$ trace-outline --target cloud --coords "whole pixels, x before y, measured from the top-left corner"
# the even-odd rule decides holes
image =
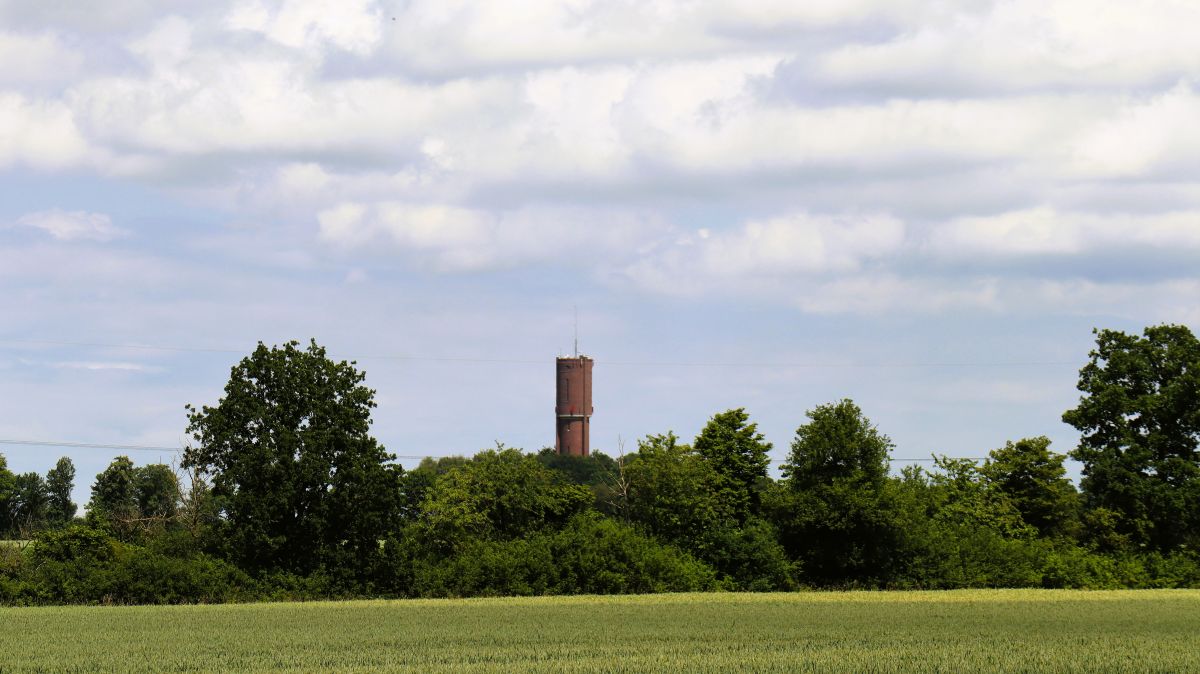
[[[1171,212],[1158,214],[1137,214],[1073,212],[1062,212],[1047,205],[1034,208],[1012,211],[990,216],[962,217],[934,227],[929,237],[929,247],[942,257],[1011,257],[1060,255],[1079,255],[1106,250],[1119,250],[1128,252],[1135,247],[1158,249],[1174,253],[1183,250],[1200,250],[1200,211]]]
[[[509,268],[531,263],[589,269],[601,267],[615,255],[634,250],[661,235],[668,227],[654,219],[629,212],[567,208],[529,208],[495,212],[452,205],[396,202],[360,203],[348,202],[318,213],[320,237],[325,241],[344,250],[385,247],[406,255],[419,266],[441,272],[469,272]]]
[[[78,72],[83,60],[81,54],[66,47],[54,33],[25,34],[0,31],[0,86],[18,86],[44,85],[48,82],[58,83],[71,79]]]
[[[1083,0],[1012,0],[1004,2],[957,3],[941,14],[927,12],[907,30],[900,30],[882,41],[852,41],[818,56],[815,71],[821,81],[847,87],[870,87],[894,93],[988,93],[1045,90],[1067,91],[1125,87],[1174,81],[1195,72],[1200,62],[1189,27],[1200,21],[1200,9],[1195,4],[1170,0],[1156,0],[1135,4],[1110,4],[1102,8]]]
[[[1163,177],[1190,175],[1200,154],[1200,133],[1193,121],[1200,115],[1200,100],[1189,83],[1181,82],[1167,91],[1148,97],[1129,100],[1112,114],[1095,120],[1083,129],[1073,146],[1069,169],[1080,176],[1106,178]]]
[[[16,166],[26,166],[45,171],[62,169],[83,164],[88,156],[89,146],[76,125],[72,110],[61,101],[29,99],[19,94],[0,92],[0,170]]]
[[[138,363],[105,361],[65,361],[52,364],[55,368],[94,371],[158,372],[161,372],[162,368],[143,365]]]
[[[81,211],[66,211],[56,209],[26,214],[15,221],[17,226],[39,229],[60,241],[76,241],[80,240],[97,241],[108,241],[128,235],[128,232],[113,225],[110,217],[104,214]]]
[[[244,0],[235,4],[225,17],[225,26],[232,30],[256,32],[278,44],[297,49],[320,49],[328,46],[363,56],[370,54],[381,41],[383,13],[374,0],[287,0],[266,2],[262,0]]]
[[[692,235],[682,237],[627,266],[623,274],[638,286],[657,292],[687,295],[755,291],[786,295],[793,291],[783,286],[806,277],[857,272],[869,263],[900,252],[905,242],[905,228],[902,222],[885,214],[860,214],[826,215],[800,212],[761,220],[750,221],[729,232],[715,232],[703,227]]]

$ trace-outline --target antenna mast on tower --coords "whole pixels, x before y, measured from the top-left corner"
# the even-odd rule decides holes
[[[579,344],[578,329],[578,312],[577,305],[573,305],[574,317],[574,355],[577,359],[579,355],[579,349],[578,342]]]

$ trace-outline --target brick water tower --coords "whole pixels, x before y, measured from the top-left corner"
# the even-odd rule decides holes
[[[590,456],[590,417],[593,411],[592,402],[592,371],[594,362],[590,357],[577,355],[573,357],[560,357],[556,359],[556,450],[560,455]]]

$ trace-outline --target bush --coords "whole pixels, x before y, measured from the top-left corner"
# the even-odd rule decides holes
[[[44,532],[35,542],[29,554],[31,563],[23,566],[9,582],[0,598],[9,603],[45,604],[77,603],[134,604],[158,604],[223,602],[253,598],[257,594],[255,584],[246,574],[227,562],[203,555],[184,557],[168,556],[140,546],[121,543],[101,530],[82,525],[76,525],[61,530]]]
[[[449,556],[422,556],[413,548],[400,545],[395,558],[398,565],[411,564],[407,591],[410,596],[439,597],[494,596],[564,594],[621,594],[703,590],[717,587],[716,574],[711,568],[678,549],[663,544],[638,532],[630,526],[593,512],[576,515],[561,531],[546,531],[510,541],[474,540],[461,544],[457,553]]]

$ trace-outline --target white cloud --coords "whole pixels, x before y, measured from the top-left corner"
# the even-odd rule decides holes
[[[363,56],[370,54],[381,41],[383,14],[374,0],[244,0],[236,3],[226,16],[225,25],[233,30],[258,32],[279,44],[298,49],[320,49],[327,45]]]
[[[180,16],[171,16],[159,21],[151,31],[130,43],[129,50],[139,56],[153,68],[167,69],[179,67],[190,55],[193,38],[193,30],[191,24]]]
[[[763,220],[751,221],[730,232],[713,232],[706,228],[698,230],[695,237],[685,236],[628,265],[624,274],[637,285],[657,292],[691,295],[718,293],[764,292],[775,297],[794,294],[788,284],[801,280],[806,287],[817,283],[804,277],[857,272],[869,263],[898,253],[905,244],[905,228],[902,222],[885,214],[824,215],[796,213]]]
[[[94,371],[115,371],[138,372],[159,372],[163,368],[147,366],[142,364],[127,362],[99,361],[66,361],[54,363],[54,367],[65,369],[72,369]]]
[[[41,170],[53,170],[66,168],[84,163],[88,155],[88,144],[78,130],[71,109],[61,102],[32,100],[19,95],[0,91],[0,169],[22,165]]]
[[[128,235],[128,232],[113,225],[110,217],[104,214],[81,211],[66,211],[56,209],[27,214],[14,221],[17,226],[39,229],[60,241],[88,240],[93,241],[107,241]]]
[[[1104,250],[1127,250],[1135,246],[1154,248],[1175,253],[1185,250],[1200,250],[1200,210],[1146,215],[1110,213],[1062,212],[1050,207],[1044,206],[990,216],[956,218],[950,222],[936,226],[929,235],[929,247],[943,257],[1075,255]]]
[[[1200,115],[1200,98],[1187,83],[1180,83],[1164,93],[1148,97],[1131,99],[1112,114],[1095,120],[1083,129],[1074,145],[1069,167],[1072,172],[1087,177],[1113,178],[1191,174],[1200,156],[1200,130],[1194,122]]]
[[[24,34],[0,31],[0,86],[11,85],[34,85],[68,80],[77,73],[83,59],[79,53],[66,47],[54,33]]]
[[[848,85],[870,85],[892,90],[990,92],[1052,87],[1062,90],[1083,88],[1128,86],[1165,79],[1173,80],[1200,68],[1200,59],[1190,27],[1200,21],[1200,5],[1178,0],[1153,0],[1137,3],[1097,3],[1080,0],[1010,0],[1005,2],[955,3],[942,15],[925,13],[920,22],[884,41],[849,43],[820,56],[818,72],[825,80]]]
[[[947,312],[967,310],[997,310],[1000,305],[1001,281],[995,278],[933,278],[907,277],[892,273],[873,273],[846,276],[804,287],[788,297],[793,305],[806,312],[821,314],[849,314],[870,315],[893,314],[941,314]]]
[[[575,64],[711,52],[726,43],[695,23],[696,16],[690,3],[575,0],[533,0],[517,3],[481,3],[464,0],[418,0],[406,3],[388,24],[389,49],[400,63],[422,71],[439,73],[522,65]]]
[[[496,212],[450,205],[395,202],[370,203],[344,203],[319,213],[320,238],[343,249],[389,248],[407,255],[418,264],[442,272],[476,271],[512,267],[533,262],[551,265],[567,265],[586,270],[601,267],[614,256],[637,249],[647,241],[661,236],[666,227],[651,218],[618,211],[553,208],[527,208]]]

